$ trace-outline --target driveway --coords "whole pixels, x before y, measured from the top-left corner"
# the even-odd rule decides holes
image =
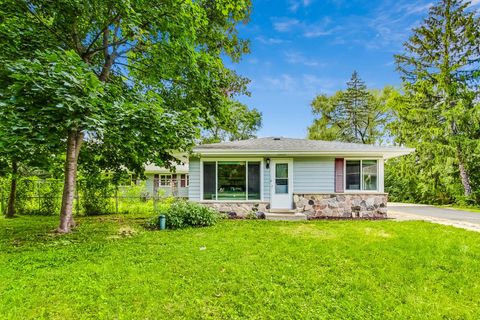
[[[388,211],[388,217],[401,221],[410,220],[423,220],[436,223],[453,226],[469,230],[480,232],[480,213],[466,211],[453,209],[440,208],[432,206],[422,205],[417,205],[397,203],[390,203],[387,205]]]

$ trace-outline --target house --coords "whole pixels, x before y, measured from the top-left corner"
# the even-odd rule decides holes
[[[173,171],[164,167],[159,167],[152,164],[145,165],[145,174],[146,178],[145,185],[145,191],[152,195],[171,196],[182,198],[188,198],[189,174],[188,161],[185,156],[179,157],[182,163],[174,166]]]
[[[239,215],[245,215],[251,211],[301,213],[311,217],[386,217],[387,195],[384,191],[384,160],[412,153],[414,149],[390,146],[382,146],[277,137],[268,137],[247,140],[200,145],[195,147],[189,159],[189,178],[188,199],[213,207],[223,212],[234,212]]]

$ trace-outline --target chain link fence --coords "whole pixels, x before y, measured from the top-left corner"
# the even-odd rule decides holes
[[[158,209],[165,201],[166,197],[163,190],[154,191],[148,190],[144,182],[137,185],[126,185],[116,186],[109,179],[83,180],[78,180],[74,200],[74,214],[80,215],[123,214],[137,213],[140,214],[151,214],[156,213]],[[16,213],[30,215],[57,215],[60,211],[62,199],[63,187],[63,180],[57,179],[22,178],[17,181],[17,194],[15,203]],[[7,207],[10,188],[10,182],[6,179],[0,179],[0,212],[5,213]]]

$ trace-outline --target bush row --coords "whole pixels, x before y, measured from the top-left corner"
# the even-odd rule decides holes
[[[164,215],[166,218],[166,229],[180,229],[190,227],[202,227],[214,225],[217,221],[223,217],[217,210],[195,203],[178,199],[169,206],[165,206],[158,211],[159,215]],[[147,227],[151,229],[159,229],[159,216],[147,220]]]

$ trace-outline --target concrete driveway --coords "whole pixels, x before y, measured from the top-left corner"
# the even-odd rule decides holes
[[[388,217],[399,221],[412,220],[422,220],[440,224],[449,225],[469,230],[480,232],[480,213],[466,211],[454,209],[439,208],[437,207],[425,205],[417,205],[397,203],[390,203],[387,205],[388,211]]]

